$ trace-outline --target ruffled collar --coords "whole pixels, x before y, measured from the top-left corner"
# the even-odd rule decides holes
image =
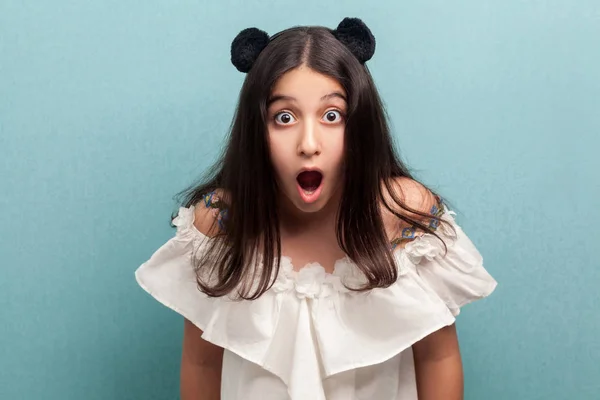
[[[349,292],[348,287],[360,287],[366,283],[366,279],[357,267],[355,263],[347,256],[336,261],[333,273],[328,273],[322,265],[316,262],[308,264],[298,270],[294,270],[291,258],[282,255],[280,269],[272,288],[277,293],[292,291],[300,298],[317,298],[330,296],[333,292]]]
[[[310,263],[295,271],[291,257],[281,256],[280,269],[270,290],[276,293],[293,292],[300,298],[318,298],[330,296],[334,293],[347,293],[352,291],[348,288],[358,288],[366,284],[367,280],[356,264],[347,256],[336,261],[333,273],[328,273],[320,263],[316,262]],[[444,247],[441,241],[432,234],[427,233],[417,236],[403,247],[396,248],[393,252],[399,278],[406,273],[406,262],[416,266],[423,258],[431,260],[444,252]],[[194,205],[188,208],[180,207],[178,215],[172,222],[177,228],[177,236],[183,239],[190,239],[202,246],[211,239],[196,229],[194,225]],[[441,218],[454,225],[454,217],[455,213],[444,208]],[[454,239],[451,232],[443,223],[441,228],[437,233],[446,239]]]

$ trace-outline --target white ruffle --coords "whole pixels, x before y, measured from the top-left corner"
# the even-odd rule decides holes
[[[364,277],[349,258],[337,260],[333,274],[329,274],[318,264],[310,264],[295,272],[290,258],[282,257],[280,271],[273,286],[256,301],[235,301],[227,297],[210,298],[199,291],[191,261],[192,251],[200,251],[210,240],[194,227],[194,206],[188,208],[182,207],[173,222],[177,227],[176,235],[156,251],[136,272],[136,280],[152,296],[188,319],[202,330],[204,339],[228,350],[276,375],[286,384],[292,399],[324,399],[322,380],[331,375],[356,368],[380,363],[393,357],[436,330],[453,323],[462,305],[489,295],[497,284],[483,267],[481,255],[446,209],[443,218],[455,228],[456,236],[441,223],[438,233],[446,240],[448,251],[444,256],[444,245],[432,234],[421,235],[393,253],[399,270],[399,278],[392,286],[363,293],[349,291],[345,285],[355,287],[364,283]]]

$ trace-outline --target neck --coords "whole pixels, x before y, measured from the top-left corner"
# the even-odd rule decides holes
[[[341,200],[341,195],[337,195],[329,200],[327,204],[320,210],[312,213],[303,212],[297,209],[285,195],[281,195],[279,203],[279,219],[282,232],[294,233],[310,229],[321,230],[325,229],[335,232],[336,228],[338,208]]]

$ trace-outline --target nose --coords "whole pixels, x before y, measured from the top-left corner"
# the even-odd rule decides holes
[[[321,154],[321,149],[320,142],[318,136],[318,128],[317,124],[311,121],[306,121],[303,126],[300,132],[300,136],[298,144],[298,155],[305,157],[310,157]]]

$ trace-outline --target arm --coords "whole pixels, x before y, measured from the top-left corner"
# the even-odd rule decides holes
[[[436,331],[412,346],[416,373],[418,396],[419,400],[463,400],[463,378],[462,363],[455,326],[454,324]],[[434,195],[420,183],[408,178],[397,178],[393,188],[400,199],[410,208],[428,214],[437,201]],[[387,221],[388,231],[391,237],[395,237],[405,228],[410,226],[403,221],[399,221],[390,213],[384,210],[384,221]],[[428,225],[428,219],[418,214],[398,208],[397,211],[412,219],[420,221]],[[397,244],[402,247],[409,241],[403,240]],[[388,193],[387,201],[393,204],[393,200]]]
[[[419,400],[463,400],[463,374],[461,358],[455,324],[445,327],[431,334],[412,346],[414,359],[418,394]]]
[[[202,331],[185,318],[182,352],[180,378],[180,392],[181,400],[220,400],[221,376],[223,349],[201,338]]]
[[[184,329],[180,376],[180,392],[181,400],[220,400],[221,376],[222,369],[223,349],[201,338],[202,331],[187,319],[184,319]],[[203,202],[199,202],[195,210],[194,225],[199,231],[208,236],[214,236],[218,231],[218,226],[211,208],[205,207]],[[223,191],[218,191],[217,196],[221,196]]]

